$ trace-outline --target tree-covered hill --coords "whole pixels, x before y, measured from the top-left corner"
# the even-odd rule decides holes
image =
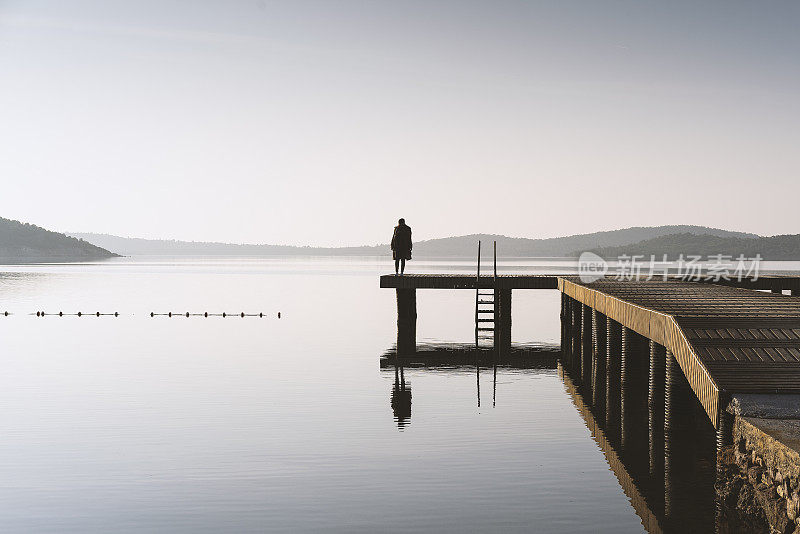
[[[800,260],[800,234],[752,238],[725,237],[710,235],[701,235],[686,233],[678,233],[659,237],[628,245],[597,248],[591,251],[605,258],[615,259],[623,255],[642,255],[648,258],[653,255],[660,259],[666,253],[670,260],[676,259],[682,254],[686,257],[692,255],[707,257],[721,254],[736,257],[740,255],[750,258],[760,254],[764,260]]]
[[[0,218],[0,263],[82,261],[110,258],[118,255],[85,241],[56,232],[50,231],[34,225],[4,218]]]
[[[498,246],[498,254],[502,257],[561,257],[578,255],[583,251],[601,247],[625,245],[660,236],[679,233],[703,234],[748,239],[758,235],[699,226],[674,225],[654,227],[638,227],[545,239],[515,238],[501,235],[479,234],[424,240],[415,240],[413,249],[414,257],[452,257],[475,258],[477,240],[482,240],[485,247],[496,239]],[[72,235],[127,256],[151,255],[198,256],[384,256],[392,254],[388,244],[381,245],[332,248],[262,244],[238,244],[165,240],[155,240],[86,233],[69,233]],[[387,231],[387,240],[391,235],[391,227]]]

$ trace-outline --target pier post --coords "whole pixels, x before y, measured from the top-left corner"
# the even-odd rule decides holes
[[[562,360],[566,368],[571,372],[573,369],[573,351],[572,342],[574,337],[573,312],[573,299],[562,292],[563,307],[564,313],[562,325]]]
[[[620,373],[621,335],[621,324],[607,317],[606,324],[606,391],[605,395],[606,403],[606,423],[607,433],[612,439],[612,443],[617,446],[619,438],[620,390]]]
[[[581,328],[581,351],[580,372],[581,382],[585,389],[585,393],[590,393],[591,389],[591,327],[591,307],[584,304],[581,307],[582,311]]]
[[[591,373],[592,393],[592,400],[596,409],[600,410],[605,408],[605,385],[606,365],[605,353],[606,345],[605,341],[606,327],[606,316],[592,308],[592,369]]]
[[[511,317],[512,289],[502,289],[494,288],[495,302],[495,323],[494,340],[495,348],[501,352],[509,352],[511,345],[511,330],[512,324]]]
[[[663,472],[664,450],[663,440],[665,399],[664,395],[665,387],[666,359],[666,348],[650,339],[650,354],[648,400],[649,459],[649,469],[651,480],[658,480]]]
[[[621,330],[620,371],[620,438],[621,448],[623,451],[630,446],[631,422],[630,417],[632,397],[631,392],[630,365],[632,337],[633,333],[629,328],[622,326]]]
[[[412,288],[396,288],[397,308],[397,356],[412,355],[416,353],[416,326],[417,318],[416,295],[416,290]]]
[[[668,350],[665,355],[666,364],[665,375],[664,440],[664,512],[667,528],[676,526],[679,514],[683,512],[687,505],[686,500],[692,494],[686,490],[688,475],[692,468],[691,434],[692,418],[690,397],[693,393],[673,354]]]
[[[570,306],[571,310],[571,322],[572,326],[571,339],[571,349],[570,353],[571,357],[571,367],[573,372],[579,377],[579,373],[574,372],[579,369],[580,361],[580,341],[581,319],[581,304],[575,299],[571,298]]]
[[[562,360],[565,360],[566,354],[566,340],[568,339],[567,334],[567,324],[566,320],[568,311],[567,298],[566,294],[560,292],[560,321],[561,333],[560,344]]]
[[[725,407],[721,407],[718,416],[718,427],[716,430],[716,454],[715,487],[724,483],[726,477],[725,470],[726,463],[725,456],[726,451],[733,446],[733,432],[734,416],[726,411]],[[716,525],[721,525],[724,521],[725,504],[719,493],[715,492],[715,521]],[[728,402],[720,402],[721,406],[725,406]]]

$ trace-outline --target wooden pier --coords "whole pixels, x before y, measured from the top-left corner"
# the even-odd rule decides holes
[[[646,363],[652,397],[667,398],[677,379],[683,376],[717,429],[725,423],[724,411],[730,396],[739,393],[800,393],[800,297],[800,276],[764,276],[754,280],[707,282],[689,282],[678,280],[618,281],[608,277],[588,284],[573,276],[545,275],[507,275],[477,278],[469,275],[423,275],[385,276],[380,277],[380,287],[396,289],[398,312],[397,354],[411,354],[416,348],[416,289],[493,289],[500,304],[496,325],[495,347],[505,351],[510,345],[511,315],[511,291],[517,289],[558,289],[562,294],[562,346],[567,365],[575,366],[581,379],[600,397],[610,374],[619,370],[634,337],[639,336],[650,344],[650,361]]]

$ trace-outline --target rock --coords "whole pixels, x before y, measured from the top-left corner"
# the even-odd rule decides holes
[[[763,470],[759,466],[754,466],[747,470],[748,477],[750,484],[754,486],[759,484],[761,480],[761,475]]]
[[[788,519],[792,521],[796,521],[800,512],[800,499],[796,493],[793,496],[787,499],[787,515]]]
[[[762,476],[765,484],[772,484],[774,480],[774,470],[772,467],[768,467],[764,472]]]

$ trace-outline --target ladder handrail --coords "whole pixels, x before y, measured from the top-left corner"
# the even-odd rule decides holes
[[[495,288],[496,290],[497,272],[497,244],[496,239],[493,243],[494,255],[494,276]]]
[[[493,308],[494,312],[492,316],[493,318],[493,327],[497,329],[497,319],[499,310],[498,307],[499,303],[497,283],[497,244],[496,239],[493,243],[493,256],[494,272],[493,287],[494,285],[493,294]],[[497,344],[494,340],[493,342],[493,348],[496,354],[498,349]],[[496,331],[495,333],[495,340],[496,338]]]
[[[480,269],[481,247],[481,241],[478,240],[477,266],[476,283],[476,292],[475,315],[475,335],[476,351],[479,343],[479,335],[478,324],[479,312],[478,312],[480,296]]]

